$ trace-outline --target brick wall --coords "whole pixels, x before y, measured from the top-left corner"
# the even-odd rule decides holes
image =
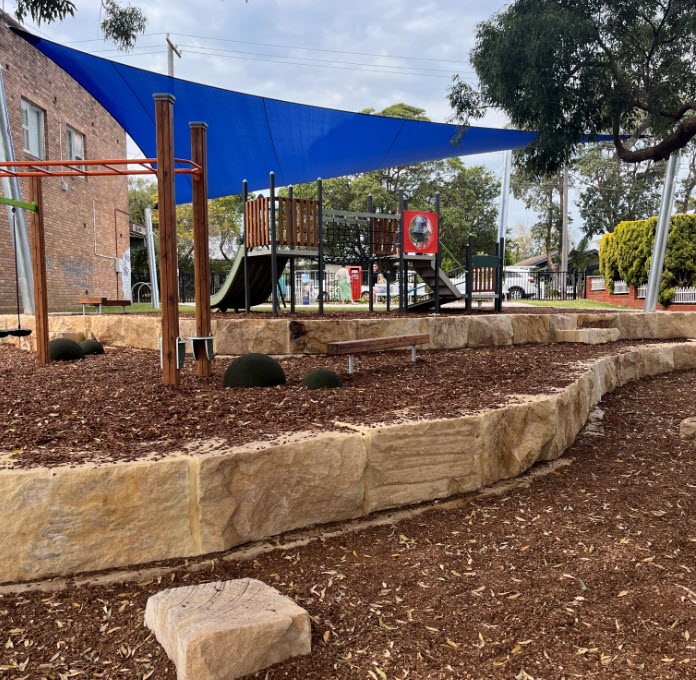
[[[81,295],[96,295],[110,298],[123,297],[120,274],[116,274],[113,257],[121,257],[129,247],[129,230],[127,190],[127,177],[91,177],[87,178],[43,178],[44,218],[46,242],[48,297],[49,311],[58,311],[77,307],[76,300]],[[12,33],[4,23],[13,21],[0,12],[0,59],[16,160],[36,160],[23,150],[21,103],[22,96],[44,111],[45,158],[49,160],[67,159],[67,125],[85,135],[84,152],[87,159],[126,158],[126,134],[117,122],[71,77],[25,41]],[[0,205],[0,312],[13,310],[16,303],[13,253],[6,209]],[[28,180],[20,180],[22,199],[30,200]],[[26,213],[27,226],[30,227],[30,214]]]
[[[610,304],[620,306],[625,306],[643,311],[645,300],[637,297],[637,289],[633,284],[629,284],[629,292],[621,294],[609,294],[608,290],[595,291],[591,290],[591,277],[587,277],[585,284],[585,295],[586,299]],[[667,308],[659,303],[657,305],[657,311],[696,311],[696,305],[682,304],[671,305]]]

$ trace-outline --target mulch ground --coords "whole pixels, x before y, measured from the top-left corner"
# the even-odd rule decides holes
[[[76,362],[54,362],[47,366],[37,365],[32,354],[23,353],[21,360],[16,349],[0,346],[0,411],[3,415],[3,436],[0,442],[0,467],[24,467],[132,460],[152,453],[161,456],[195,440],[219,439],[220,445],[272,440],[280,435],[300,431],[322,431],[341,428],[340,423],[367,424],[430,417],[450,417],[500,405],[515,394],[544,394],[568,384],[578,374],[580,362],[651,341],[630,341],[602,345],[558,344],[419,352],[417,364],[410,361],[410,350],[361,354],[356,357],[356,373],[348,374],[347,358],[312,355],[282,360],[288,384],[272,388],[232,389],[222,387],[222,376],[229,362],[217,359],[212,378],[197,378],[191,360],[182,371],[180,388],[162,386],[158,352],[107,348],[107,353]],[[301,387],[302,378],[311,370],[322,367],[334,369],[344,382],[344,389],[311,391]]]
[[[377,680],[440,678],[543,680],[602,678],[666,680],[696,678],[696,444],[678,438],[679,420],[694,414],[695,371],[650,378],[624,387],[604,399],[600,434],[582,434],[566,454],[573,464],[498,497],[469,496],[469,502],[456,510],[433,509],[413,519],[314,542],[288,552],[279,549],[247,562],[220,562],[213,572],[176,571],[161,580],[0,597],[0,678],[60,680],[70,678],[175,679],[175,669],[142,621],[147,598],[166,587],[251,576],[273,585],[308,610],[313,620],[313,653],[259,673],[257,678],[312,680],[370,678]]]
[[[320,317],[317,311],[304,311],[298,306],[295,314],[290,313],[289,307],[278,314],[274,314],[270,311],[254,311],[248,314],[244,312],[235,313],[234,311],[224,313],[214,310],[212,314],[212,319],[291,319],[295,320],[326,319],[365,319],[371,316],[379,318],[413,318],[433,316],[432,310],[421,312],[397,312],[394,307],[388,314],[384,307],[377,307],[377,311],[371,314],[366,305],[356,306],[355,311],[346,309],[331,311],[331,305],[326,305],[324,315]],[[616,308],[580,308],[529,306],[507,306],[503,304],[503,314],[568,314],[597,313],[622,313],[627,310]],[[439,315],[447,317],[471,315],[488,315],[497,314],[492,307],[486,307],[479,309],[475,303],[471,312],[466,312],[465,307],[442,307]],[[181,312],[180,317],[185,318],[194,318],[195,314],[191,312]]]

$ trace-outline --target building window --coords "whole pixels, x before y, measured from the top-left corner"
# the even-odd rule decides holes
[[[36,158],[45,159],[44,132],[44,125],[45,111],[26,100],[22,99],[21,104],[22,119],[23,145],[24,150]]]
[[[84,135],[78,132],[69,126],[67,126],[67,159],[70,161],[81,161],[85,159],[84,150]],[[80,169],[84,170],[84,165],[77,165]]]

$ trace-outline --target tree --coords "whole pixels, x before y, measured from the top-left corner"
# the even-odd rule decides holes
[[[648,218],[658,212],[665,169],[664,162],[647,161],[641,164],[627,164],[619,160],[612,144],[598,144],[581,147],[574,161],[573,166],[580,181],[579,211],[583,221],[582,230],[585,235],[591,238],[613,230],[621,222]]]
[[[559,171],[548,174],[540,179],[536,179],[521,166],[516,164],[511,177],[511,189],[515,198],[522,201],[526,209],[536,213],[538,220],[531,228],[533,242],[537,245],[538,249],[545,251],[549,269],[555,272],[556,266],[552,258],[552,250],[560,250],[560,245],[562,229],[562,199],[563,193],[562,178]]]
[[[657,221],[657,216],[649,219],[619,223],[613,233],[606,234],[602,239],[600,250],[600,269],[609,291],[613,291],[614,280],[621,280],[638,287],[645,284],[648,280]],[[669,305],[676,286],[692,286],[696,280],[696,215],[674,215],[671,219],[671,224],[667,241],[664,270],[661,278],[658,299],[662,305]]]
[[[123,5],[115,0],[101,0],[102,19],[101,24],[101,29],[105,39],[113,41],[120,50],[127,51],[135,46],[138,34],[144,33],[147,23],[147,19],[141,10],[130,5]],[[16,17],[21,23],[27,15],[38,24],[42,22],[50,23],[63,20],[68,16],[75,16],[75,4],[70,0],[17,0]]]
[[[696,188],[696,143],[692,143],[687,148],[689,152],[685,155],[687,162],[687,173],[680,182],[679,192],[677,199],[678,210],[684,214],[693,207],[694,203],[692,197],[693,192]]]
[[[532,230],[523,223],[519,222],[512,227],[513,228],[508,230],[508,235],[506,241],[507,248],[513,255],[515,262],[528,258],[534,255],[539,250],[536,246]]]
[[[508,114],[514,127],[538,131],[538,138],[522,152],[527,170],[535,176],[554,171],[568,161],[585,136],[610,132],[619,160],[632,163],[667,159],[672,152],[685,146],[696,134],[696,64],[693,46],[696,39],[696,15],[692,0],[513,0],[505,9],[479,25],[471,60],[481,82],[478,93],[456,76],[448,96],[457,118],[466,124],[469,119],[481,116],[486,106],[500,107]],[[635,143],[641,135],[650,135],[639,146]]]

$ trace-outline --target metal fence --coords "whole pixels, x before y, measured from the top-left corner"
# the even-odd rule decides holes
[[[543,271],[539,272],[529,272],[525,274],[527,280],[524,297],[530,299],[554,301],[559,300],[574,300],[583,298],[585,294],[585,287],[586,273],[573,270],[564,272],[558,271],[552,272]],[[507,273],[502,290],[508,299],[513,299],[517,298],[515,287],[520,285]]]

